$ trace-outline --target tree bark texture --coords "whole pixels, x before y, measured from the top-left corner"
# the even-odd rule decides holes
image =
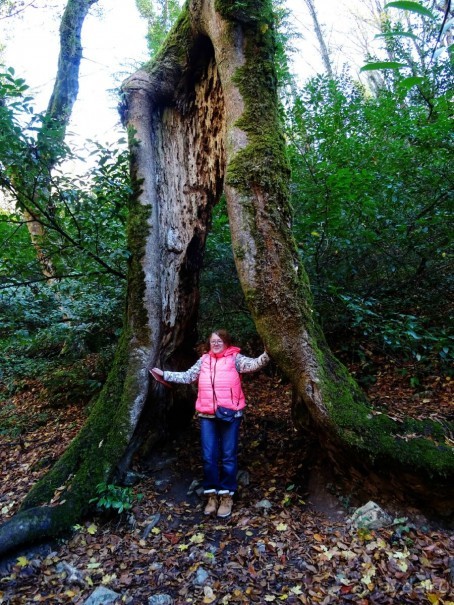
[[[85,427],[56,466],[31,492],[18,519],[0,528],[0,552],[11,547],[11,529],[22,520],[30,525],[30,537],[37,536],[35,519],[39,519],[43,537],[61,532],[63,518],[68,528],[87,511],[97,483],[121,476],[144,440],[155,444],[165,432],[173,417],[188,414],[188,391],[170,391],[150,380],[148,369],[153,366],[176,369],[186,368],[192,359],[198,304],[198,280],[211,209],[224,189],[227,200],[234,255],[241,284],[258,331],[272,357],[293,384],[295,395],[293,414],[297,425],[308,420],[322,443],[330,464],[342,475],[349,472],[361,480],[372,475],[377,486],[396,481],[410,494],[427,495],[427,485],[431,483],[430,499],[446,514],[453,495],[453,465],[451,452],[440,451],[428,439],[403,439],[405,430],[383,415],[375,417],[358,385],[329,350],[316,321],[309,284],[292,237],[289,198],[289,172],[279,115],[274,64],[275,42],[271,1],[190,0],[155,61],[137,72],[123,84],[123,118],[130,136],[131,170],[136,192],[130,202],[128,238],[131,254],[125,324],[112,371]],[[55,490],[63,485],[59,501],[55,502]],[[35,506],[54,502],[43,511]]]

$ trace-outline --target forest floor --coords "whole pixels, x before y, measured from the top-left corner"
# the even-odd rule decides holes
[[[454,535],[445,526],[427,518],[415,508],[388,501],[379,502],[395,520],[388,527],[373,531],[353,528],[347,519],[355,507],[365,504],[350,493],[338,493],[313,456],[313,444],[296,433],[291,423],[291,389],[278,378],[262,373],[244,380],[249,406],[242,428],[240,456],[241,484],[230,519],[203,516],[203,502],[192,485],[202,477],[196,422],[136,470],[142,477],[133,492],[141,495],[129,515],[104,516],[95,513],[63,540],[22,551],[0,562],[0,603],[11,605],[84,603],[97,587],[103,586],[119,595],[115,603],[144,604],[260,603],[317,604],[355,603],[359,605],[428,603],[434,605],[454,605]],[[44,473],[78,431],[84,419],[76,402],[61,408],[50,407],[42,397],[42,387],[35,382],[3,404],[0,414],[0,520],[5,520],[15,512],[32,484]],[[416,389],[391,365],[383,364],[368,392],[377,413],[387,413],[398,421],[404,416],[436,418],[441,421],[452,416],[452,382],[441,376],[428,376]],[[361,368],[352,366],[351,371],[361,373]]]

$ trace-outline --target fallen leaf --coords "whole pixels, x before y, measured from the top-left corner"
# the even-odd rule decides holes
[[[194,534],[190,539],[190,542],[197,544],[203,543],[205,536],[203,533],[196,533],[198,534]]]
[[[87,532],[91,535],[95,535],[97,531],[97,526],[95,524],[91,524],[87,529]]]

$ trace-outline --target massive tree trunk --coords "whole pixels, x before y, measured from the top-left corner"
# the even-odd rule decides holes
[[[315,320],[310,287],[291,234],[291,210],[289,204],[289,172],[279,118],[274,61],[275,48],[271,2],[253,0],[240,4],[226,0],[190,0],[156,60],[124,83],[124,116],[131,142],[131,165],[136,191],[131,203],[128,233],[131,256],[128,281],[128,300],[124,328],[111,373],[85,427],[53,470],[32,490],[20,513],[0,529],[0,552],[27,540],[59,533],[87,511],[97,482],[121,476],[144,439],[154,444],[169,426],[171,417],[189,412],[187,391],[167,391],[160,385],[149,382],[148,367],[155,365],[177,369],[189,366],[192,356],[198,305],[198,279],[211,209],[224,189],[227,199],[235,260],[242,287],[259,333],[276,363],[292,382],[295,390],[294,418],[297,424],[308,423],[316,431],[334,468],[341,474],[350,469],[363,476],[371,473],[383,485],[395,476],[404,488],[423,497],[429,481],[433,481],[431,500],[445,510],[452,493],[453,466],[451,452],[436,448],[428,438],[405,438],[406,426],[395,427],[395,423],[384,415],[374,415],[360,389],[331,353]],[[60,499],[51,506],[39,506],[51,501],[57,488],[64,486]]]

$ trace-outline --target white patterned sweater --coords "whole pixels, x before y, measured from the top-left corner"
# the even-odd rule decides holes
[[[259,370],[264,367],[268,363],[270,359],[266,351],[256,358],[250,358],[238,353],[235,359],[235,367],[238,373],[251,373]],[[202,357],[190,368],[183,372],[164,371],[163,375],[163,379],[169,382],[184,384],[190,384],[196,382],[198,379],[200,374],[202,362]],[[242,416],[242,411],[240,411],[235,415]],[[212,417],[211,415],[201,414],[201,416]]]

